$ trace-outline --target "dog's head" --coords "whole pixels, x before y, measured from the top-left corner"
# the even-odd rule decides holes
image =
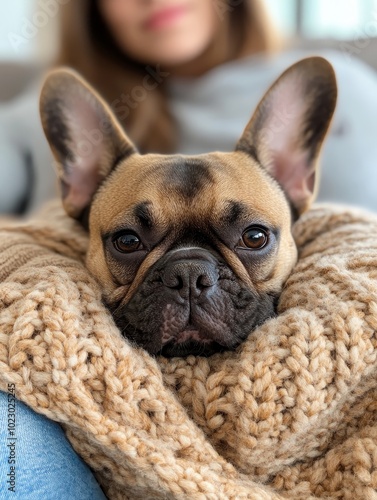
[[[41,95],[41,113],[44,129],[56,159],[64,207],[69,215],[82,221],[87,220],[90,236],[87,265],[102,287],[104,300],[125,336],[153,354],[161,353],[166,355],[209,354],[220,349],[234,348],[258,325],[273,315],[275,303],[284,282],[295,264],[297,253],[290,229],[294,219],[309,206],[315,189],[317,159],[335,107],[337,91],[334,73],[329,63],[321,58],[308,58],[289,68],[266,93],[232,153],[212,153],[196,156],[140,154],[121,128],[111,110],[89,85],[71,70],[56,70],[48,76]]]

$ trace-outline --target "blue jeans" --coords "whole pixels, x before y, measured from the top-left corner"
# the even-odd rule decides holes
[[[14,396],[0,391],[0,500],[9,500],[13,499],[32,500],[105,500],[106,498],[90,469],[76,453],[71,446],[60,425],[33,411],[21,402],[14,399]]]

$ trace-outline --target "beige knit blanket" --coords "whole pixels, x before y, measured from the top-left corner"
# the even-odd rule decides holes
[[[99,289],[83,265],[87,239],[80,227],[55,206],[38,219],[27,223],[1,223],[0,235],[0,388],[6,391],[8,383],[15,383],[17,397],[32,408],[61,424],[74,448],[93,469],[109,499],[282,499],[334,498],[371,500],[377,497],[377,218],[347,209],[328,207],[314,208],[296,224],[294,231],[300,254],[299,261],[281,296],[278,317],[258,328],[236,352],[218,354],[210,358],[154,359],[143,351],[132,347],[122,338],[110,315],[101,303]]]

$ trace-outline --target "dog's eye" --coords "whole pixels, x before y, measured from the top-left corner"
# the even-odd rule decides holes
[[[133,233],[125,233],[118,236],[113,240],[113,244],[116,250],[122,253],[128,253],[133,252],[141,248],[141,242],[137,235]]]
[[[269,240],[268,230],[261,228],[257,226],[254,226],[249,228],[244,232],[242,236],[241,245],[253,250],[259,250],[266,246]]]

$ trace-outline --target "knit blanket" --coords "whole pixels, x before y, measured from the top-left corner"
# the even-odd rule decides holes
[[[27,222],[0,222],[0,389],[6,391],[9,383],[15,384],[16,397],[34,410],[61,424],[73,447],[92,469],[109,499],[315,499],[376,499],[377,492],[377,217],[342,207],[323,206],[312,209],[295,224],[294,233],[299,249],[299,260],[281,295],[278,316],[260,327],[234,352],[221,353],[208,358],[194,357],[156,360],[141,349],[133,347],[122,337],[111,316],[101,302],[101,291],[84,266],[87,237],[84,231],[55,204],[34,220]]]

